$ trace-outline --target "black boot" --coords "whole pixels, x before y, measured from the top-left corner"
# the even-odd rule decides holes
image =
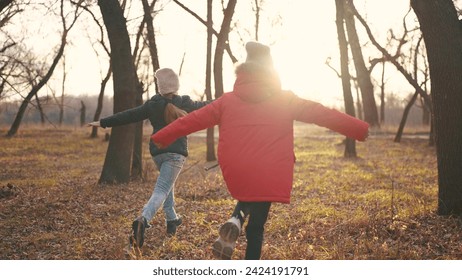
[[[182,219],[183,218],[179,217],[175,220],[167,221],[167,234],[170,235],[175,235],[176,233],[177,227],[182,224]]]
[[[139,217],[133,221],[132,226],[133,234],[130,239],[130,243],[132,246],[134,245],[140,248],[143,246],[144,240],[144,235],[145,229],[149,227],[146,219],[142,216]]]

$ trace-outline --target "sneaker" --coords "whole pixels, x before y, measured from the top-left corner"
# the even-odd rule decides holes
[[[219,232],[219,237],[212,246],[213,253],[216,258],[220,259],[227,260],[231,259],[234,249],[236,245],[236,242],[240,234],[241,226],[240,221],[237,217],[232,217],[225,223],[220,227]]]
[[[135,245],[136,247],[141,248],[144,242],[144,234],[145,230],[148,226],[148,224],[146,220],[143,216],[139,216],[134,222],[133,220],[132,226],[133,234],[130,239],[130,243],[131,245]]]
[[[183,218],[179,217],[177,219],[169,221],[167,221],[167,234],[170,235],[175,235],[176,233],[177,227],[182,224],[182,219]]]

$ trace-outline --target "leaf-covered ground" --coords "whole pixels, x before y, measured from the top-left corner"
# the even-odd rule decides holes
[[[102,129],[98,139],[89,139],[89,128],[41,128],[25,127],[13,138],[0,137],[0,260],[27,259],[69,259],[213,259],[210,247],[217,236],[218,227],[231,215],[234,202],[228,194],[218,168],[205,172],[205,140],[199,133],[190,137],[190,155],[176,186],[176,209],[185,219],[176,236],[168,238],[162,210],[155,216],[148,231],[142,252],[136,253],[126,250],[132,221],[138,214],[150,195],[158,173],[146,149],[144,149],[144,179],[121,185],[97,185],[107,148]],[[262,259],[307,259],[330,260],[357,259],[462,259],[462,233],[460,219],[436,215],[437,201],[437,177],[435,152],[426,139],[406,138],[399,144],[392,141],[393,137],[373,136],[366,143],[357,143],[358,159],[343,158],[343,137],[304,125],[297,126],[295,155],[297,159],[292,200],[291,204],[273,204],[266,228]],[[242,259],[245,248],[245,235],[240,235],[234,259]],[[1,135],[5,135],[7,129],[0,129]],[[149,136],[145,136],[144,148]]]

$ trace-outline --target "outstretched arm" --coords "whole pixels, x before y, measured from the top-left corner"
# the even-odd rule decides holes
[[[365,141],[368,136],[368,132],[369,124],[349,115],[338,111],[334,109],[327,108],[319,103],[300,98],[294,95],[294,99],[292,103],[295,107],[293,111],[295,115],[295,119],[303,122],[315,124],[327,128],[344,135],[347,137],[360,141]]]
[[[149,117],[149,108],[147,103],[134,108],[119,112],[108,117],[104,118],[99,121],[99,125],[104,128],[125,125],[145,120]]]
[[[155,145],[161,148],[169,146],[172,143],[178,138],[209,127],[219,124],[220,118],[220,99],[202,108],[191,113],[186,116],[179,118],[151,136],[151,139]]]
[[[213,102],[213,100],[201,101],[194,101],[188,96],[184,96],[181,98],[183,98],[181,106],[181,108],[189,113],[193,111],[197,110],[207,105],[212,102]]]

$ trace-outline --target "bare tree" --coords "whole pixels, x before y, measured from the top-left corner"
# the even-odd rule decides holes
[[[354,6],[350,6],[351,11],[353,12],[355,16],[361,23],[365,29],[372,44],[381,52],[383,56],[386,60],[394,65],[398,71],[402,74],[409,83],[412,86],[418,91],[420,96],[430,104],[431,104],[430,99],[427,93],[421,87],[418,83],[413,77],[412,74],[405,70],[405,69],[397,60],[397,55],[392,55],[383,47],[378,43],[368,25],[361,15],[358,12]],[[405,41],[403,39],[403,44]],[[398,51],[400,48],[398,46]]]
[[[110,59],[111,55],[110,50],[105,41],[105,35],[103,25],[95,15],[89,6],[88,6],[82,2],[78,2],[72,1],[73,4],[81,8],[88,13],[91,18],[98,28],[99,32],[99,37],[98,41],[100,45],[109,58],[108,69],[107,67],[106,73],[102,79],[99,91],[97,100],[97,104],[93,118],[93,121],[97,121],[101,118],[101,114],[103,109],[103,103],[105,90],[108,83],[112,74],[112,69]],[[93,126],[90,136],[92,139],[97,137],[98,128]],[[94,51],[98,54],[98,51],[93,47]]]
[[[153,0],[150,5],[147,0],[142,0],[142,4],[144,13],[144,17],[139,29],[139,35],[143,30],[143,26],[146,25],[147,35],[147,42],[153,69],[153,72],[160,68],[155,36],[152,13],[157,0]],[[133,151],[132,163],[132,167],[131,174],[132,178],[142,178],[142,152],[143,122],[139,122],[135,124],[135,135]],[[143,96],[143,87],[139,82],[137,86],[136,99],[136,106],[142,105],[143,101],[142,94]],[[136,53],[134,53],[133,58],[135,61],[136,57]],[[140,52],[140,58],[142,52]]]
[[[155,5],[157,1],[158,0],[153,0],[151,4],[149,4],[147,0],[142,0],[143,7],[144,13],[144,21],[146,25],[148,42],[149,47],[149,51],[152,63],[153,71],[154,72],[160,68],[160,64],[159,61],[157,48],[155,34],[153,24],[153,19],[151,14]]]
[[[7,23],[17,14],[21,12],[22,12],[22,8],[21,8],[19,3],[15,3],[20,1],[6,0],[0,0],[0,28],[4,26]]]
[[[354,6],[353,0],[346,0],[344,4],[346,9],[344,14],[345,18],[345,24],[348,36],[348,42],[351,47],[351,51],[357,75],[357,81],[361,91],[363,104],[364,120],[372,126],[379,126],[378,112],[374,96],[374,90],[370,74],[365,64],[358,35],[356,30],[354,16],[350,9]]]
[[[205,92],[208,100],[212,100],[211,87],[211,73],[212,70],[211,65],[211,43],[212,45],[211,33],[217,37],[217,42],[214,57],[213,70],[215,86],[215,98],[220,97],[224,91],[223,87],[222,64],[224,51],[226,50],[233,63],[237,62],[237,60],[232,53],[228,41],[228,35],[230,31],[230,26],[236,3],[236,0],[230,0],[226,8],[223,9],[224,17],[221,26],[220,32],[215,31],[212,26],[213,22],[212,7],[212,0],[208,0],[207,5],[207,21],[204,20],[191,10],[177,0],[172,0],[178,5],[197,19],[206,26],[208,34],[207,41],[206,79],[206,88]],[[214,161],[216,158],[214,147],[214,128],[209,128],[207,131],[207,146],[206,157],[207,161]],[[210,93],[208,93],[209,87],[210,89]]]
[[[213,0],[207,0],[207,29],[206,58],[205,89],[205,93],[207,100],[213,100],[211,89],[212,62],[212,51],[213,29]],[[216,160],[215,152],[214,137],[214,128],[207,128],[206,137],[206,160],[211,161]]]
[[[342,87],[344,96],[344,101],[345,109],[346,113],[352,116],[355,116],[354,102],[352,97],[350,79],[351,81],[348,65],[348,45],[347,41],[344,27],[345,13],[344,0],[335,0],[336,8],[336,22],[339,45],[340,55],[341,73],[340,75],[342,83]],[[357,157],[356,148],[356,143],[354,139],[346,138],[345,144],[344,157]]]
[[[40,80],[36,86],[31,89],[31,90],[24,99],[19,109],[15,119],[8,132],[6,136],[11,137],[17,133],[26,109],[31,100],[46,83],[48,82],[52,75],[64,52],[65,47],[67,42],[67,37],[70,31],[74,25],[79,15],[79,9],[75,9],[73,17],[69,25],[66,21],[66,16],[64,12],[64,0],[60,0],[60,15],[62,22],[63,32],[61,36],[61,40],[59,48],[56,54],[50,67],[44,77]]]
[[[386,63],[384,62],[382,62],[382,69],[380,85],[380,123],[381,125],[385,123],[385,83],[386,85],[385,77]]]
[[[182,8],[187,12],[197,19],[207,27],[207,22],[208,21],[204,20],[193,11],[188,8],[180,2],[177,0],[173,0],[174,4],[175,3]],[[225,49],[232,62],[235,63],[238,61],[236,57],[233,54],[230,48],[229,43],[230,42],[225,42]],[[212,29],[213,34],[218,38],[219,34],[216,30]]]
[[[215,98],[221,97],[224,91],[223,80],[223,56],[227,43],[230,30],[231,22],[234,12],[237,0],[229,0],[227,6],[223,11],[224,15],[221,25],[220,33],[218,33],[216,46],[215,50],[213,68],[215,87]]]
[[[414,94],[408,103],[405,107],[401,121],[397,132],[395,137],[394,142],[400,142],[402,137],[403,132],[406,122],[409,113],[416,100],[419,95],[419,94],[416,90]],[[417,43],[416,50],[414,54],[414,63],[413,61],[414,69],[414,77],[417,81],[418,79],[418,60],[419,52],[418,52],[420,44],[421,44],[423,37],[420,37]],[[427,84],[428,80],[428,76],[424,75],[424,80],[419,84],[423,85]]]
[[[253,9],[255,16],[255,40],[258,41],[259,41],[259,34],[260,20],[260,16],[261,8],[263,0],[254,0],[254,4]]]
[[[104,23],[106,27],[111,48],[111,63],[113,71],[114,95],[114,113],[126,110],[135,106],[135,99],[139,84],[134,65],[131,50],[130,41],[122,8],[117,0],[98,0]],[[133,124],[112,128],[111,136],[109,142],[105,160],[99,183],[123,183],[130,181],[135,128]]]
[[[221,97],[224,92],[223,77],[223,57],[224,53],[228,40],[230,30],[231,22],[234,12],[237,0],[229,0],[227,7],[223,10],[224,16],[222,22],[220,31],[217,36],[217,40],[214,57],[213,64],[214,81],[215,89],[215,98]],[[214,160],[217,158],[215,156],[212,158],[208,158],[208,160]],[[213,138],[213,129],[211,135]]]
[[[51,90],[53,99],[58,106],[59,110],[59,114],[58,121],[59,126],[62,126],[63,122],[64,114],[64,108],[65,84],[67,75],[66,66],[66,61],[65,56],[63,53],[62,64],[63,68],[62,72],[61,91],[61,95],[59,98],[56,94],[56,90]]]
[[[399,40],[399,44],[395,55],[390,54],[387,50],[378,43],[371,31],[368,25],[361,15],[357,11],[354,6],[350,7],[352,11],[356,17],[361,23],[365,29],[371,42],[382,54],[384,61],[389,62],[395,66],[396,70],[398,70],[419,95],[422,99],[427,108],[432,115],[433,106],[431,106],[432,100],[428,93],[409,71],[407,71],[403,65],[397,60],[401,55],[401,49],[402,45],[406,43],[405,38],[408,32],[406,27],[404,23],[405,33],[404,31],[403,37]],[[433,125],[431,128],[429,145],[433,145]],[[372,61],[371,60],[371,64],[377,63],[381,60],[377,59]]]
[[[86,121],[86,106],[82,99],[81,101],[80,116],[80,125],[81,127],[85,125]]]
[[[453,0],[436,0],[432,1],[418,0],[411,0],[411,5],[418,18],[425,42],[430,71],[431,87],[435,128],[439,186],[438,199],[438,215],[462,215],[462,158],[462,112],[460,108],[462,108],[462,56],[462,31]]]

